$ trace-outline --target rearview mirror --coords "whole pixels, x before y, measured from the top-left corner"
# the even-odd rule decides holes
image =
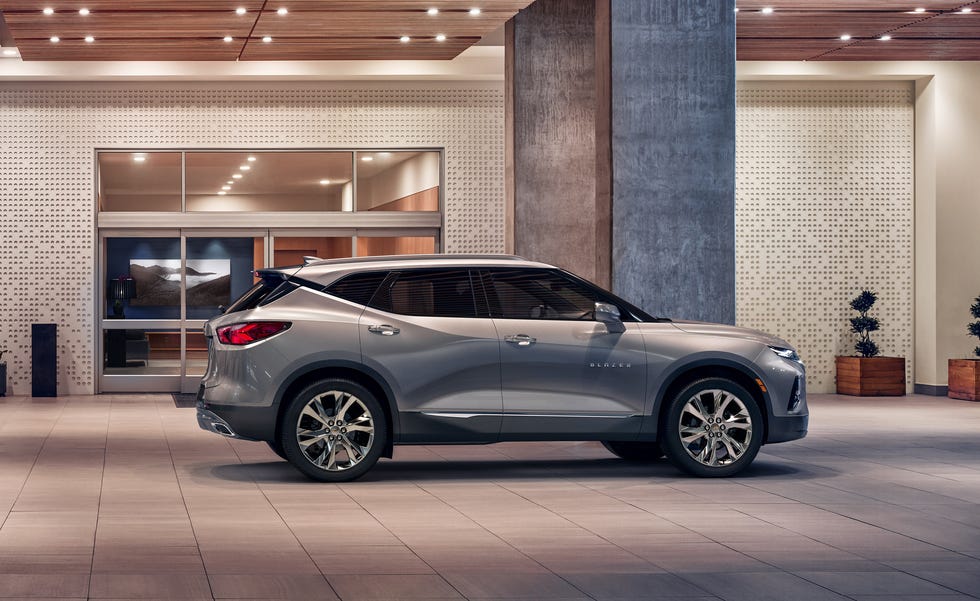
[[[608,332],[613,333],[621,333],[625,332],[625,326],[621,320],[619,309],[614,305],[608,303],[596,302],[594,306],[595,320],[605,324]]]

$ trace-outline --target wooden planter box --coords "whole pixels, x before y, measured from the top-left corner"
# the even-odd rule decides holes
[[[948,397],[956,399],[975,401],[980,401],[980,360],[964,359],[948,359]]]
[[[905,373],[905,359],[900,357],[873,357],[869,358],[848,356],[836,356],[837,394],[857,396],[902,396],[906,394]]]

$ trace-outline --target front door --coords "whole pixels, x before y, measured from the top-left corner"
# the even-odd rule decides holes
[[[516,268],[486,271],[482,278],[499,338],[503,403],[502,440],[519,440],[524,438],[585,439],[607,436],[611,439],[628,438],[638,433],[644,412],[646,391],[646,362],[643,338],[636,323],[625,323],[625,333],[611,333],[604,324],[594,320],[594,302],[608,300],[556,270]]]

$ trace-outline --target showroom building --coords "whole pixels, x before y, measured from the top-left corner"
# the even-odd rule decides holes
[[[556,264],[609,287],[654,314],[735,323],[777,334],[797,345],[809,368],[810,391],[834,390],[834,356],[851,353],[848,301],[865,287],[878,292],[883,354],[905,357],[907,390],[944,395],[947,359],[967,356],[973,348],[964,330],[980,279],[969,266],[978,249],[976,158],[980,153],[980,71],[970,37],[980,17],[961,2],[930,1],[925,13],[895,8],[875,22],[846,29],[847,14],[829,9],[812,19],[763,12],[765,2],[742,2],[738,15],[722,3],[512,2],[437,3],[436,15],[422,8],[374,19],[371,41],[337,42],[368,25],[337,11],[273,10],[245,1],[195,16],[175,15],[170,33],[139,43],[139,13],[100,15],[98,4],[69,2],[47,16],[32,2],[3,1],[5,57],[0,58],[0,252],[5,271],[0,318],[11,392],[24,395],[31,385],[31,323],[58,325],[58,388],[64,393],[195,390],[206,361],[200,330],[205,320],[249,286],[254,268],[295,264],[304,256],[341,257],[414,252],[514,253]],[[928,41],[952,31],[962,40],[937,51]],[[168,283],[156,290],[141,280],[151,270]],[[772,22],[794,34],[772,34]]]

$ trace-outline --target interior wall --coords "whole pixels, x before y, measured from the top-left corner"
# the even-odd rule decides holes
[[[808,386],[812,392],[832,392],[835,388],[835,355],[853,355],[856,335],[849,332],[850,302],[863,288],[877,292],[879,299],[874,312],[882,321],[882,330],[872,335],[884,355],[907,357],[907,382],[912,383],[913,347],[913,240],[914,120],[912,83],[900,82],[741,82],[737,88],[736,302],[738,324],[779,335],[797,347],[808,368]]]
[[[504,251],[503,152],[503,82],[420,82],[142,83],[59,83],[6,81],[0,89],[0,263],[4,270],[4,283],[0,288],[0,348],[7,350],[9,391],[14,394],[27,394],[31,380],[30,324],[55,322],[58,326],[58,388],[62,394],[87,394],[95,391],[97,291],[95,156],[96,149],[240,148],[244,149],[401,147],[444,148],[446,165],[443,246],[446,252],[492,253]]]
[[[976,232],[980,217],[980,172],[975,163],[980,153],[980,62],[957,61],[935,62],[844,62],[822,61],[798,62],[747,62],[738,63],[738,75],[741,80],[779,80],[802,81],[842,80],[860,81],[901,80],[915,82],[915,275],[914,279],[915,361],[914,380],[918,391],[941,394],[945,392],[948,359],[969,357],[977,341],[967,335],[966,325],[970,320],[969,307],[980,291],[980,270],[973,268],[975,257],[980,256],[980,237]]]
[[[371,177],[358,177],[358,207],[362,210],[369,210],[438,186],[441,170],[439,154],[435,152],[425,152],[399,163]]]

